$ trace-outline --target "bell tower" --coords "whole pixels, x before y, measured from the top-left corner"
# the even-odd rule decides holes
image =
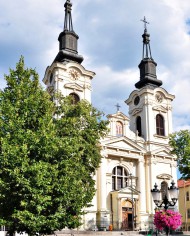
[[[144,23],[144,32],[142,36],[143,40],[143,53],[142,59],[139,65],[140,73],[140,80],[134,85],[137,89],[132,92],[127,100],[125,101],[128,106],[129,104],[130,125],[130,129],[143,138],[144,138],[147,143],[160,143],[167,144],[169,135],[172,131],[172,102],[175,96],[168,93],[165,89],[161,87],[162,81],[157,79],[156,68],[157,64],[152,57],[150,43],[150,34],[148,34],[147,27],[148,23],[145,18],[142,20]]]
[[[66,0],[64,5],[65,9],[65,13],[64,26],[63,31],[59,35],[58,39],[59,43],[59,51],[51,65],[47,67],[44,77],[43,81],[45,84],[49,93],[52,94],[56,92],[61,92],[65,96],[71,95],[75,101],[80,101],[78,100],[84,99],[91,102],[91,82],[96,73],[85,69],[81,64],[83,60],[82,56],[78,54],[78,42],[79,36],[75,32],[73,28],[72,17],[72,4],[70,0]]]

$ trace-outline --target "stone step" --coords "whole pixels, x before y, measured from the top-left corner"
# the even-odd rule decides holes
[[[109,235],[116,236],[137,236],[135,235],[139,236],[140,235],[138,231],[85,231],[69,230],[66,230],[62,231],[57,231],[56,230],[55,235],[60,236],[78,236],[76,235],[85,236],[89,236],[87,235],[94,236],[92,235],[97,236],[95,235],[102,236],[100,235],[105,236]]]

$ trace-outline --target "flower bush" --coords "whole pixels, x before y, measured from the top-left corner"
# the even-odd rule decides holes
[[[172,211],[173,210],[160,210],[162,211],[157,211],[154,216],[154,224],[158,230],[169,229],[175,230],[182,224],[181,215],[180,213]]]

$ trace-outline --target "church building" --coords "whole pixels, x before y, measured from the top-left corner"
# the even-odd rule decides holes
[[[140,76],[134,83],[134,90],[132,89],[131,94],[126,94],[125,102],[129,109],[129,115],[123,114],[119,109],[119,105],[116,114],[109,114],[107,117],[109,121],[109,134],[101,142],[102,150],[101,148],[102,161],[94,179],[96,180],[96,193],[92,202],[92,206],[86,210],[86,214],[83,216],[82,229],[87,230],[96,228],[107,230],[111,227],[116,230],[145,230],[151,227],[153,216],[156,207],[152,199],[151,192],[156,182],[162,192],[162,197],[164,197],[172,180],[177,182],[176,159],[170,152],[169,139],[169,134],[172,133],[172,102],[175,96],[167,92],[162,85],[162,81],[157,78],[156,69],[157,63],[152,59],[150,44],[150,36],[147,31],[145,18],[144,20],[145,26],[143,36],[143,57],[139,64]],[[47,89],[50,94],[56,91],[60,91],[65,96],[71,95],[76,102],[85,99],[91,103],[91,94],[92,90],[91,83],[95,73],[86,69],[82,64],[83,58],[78,52],[77,46],[79,37],[74,31],[72,21],[72,4],[70,0],[66,0],[65,5],[65,15],[64,28],[58,37],[59,45],[59,51],[51,65],[47,67],[43,81],[46,85]]]

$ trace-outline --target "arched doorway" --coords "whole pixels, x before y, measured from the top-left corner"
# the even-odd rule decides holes
[[[132,230],[133,226],[133,215],[132,213],[133,209],[132,209],[133,207],[132,202],[129,200],[124,200],[122,203],[122,229],[125,230]]]

